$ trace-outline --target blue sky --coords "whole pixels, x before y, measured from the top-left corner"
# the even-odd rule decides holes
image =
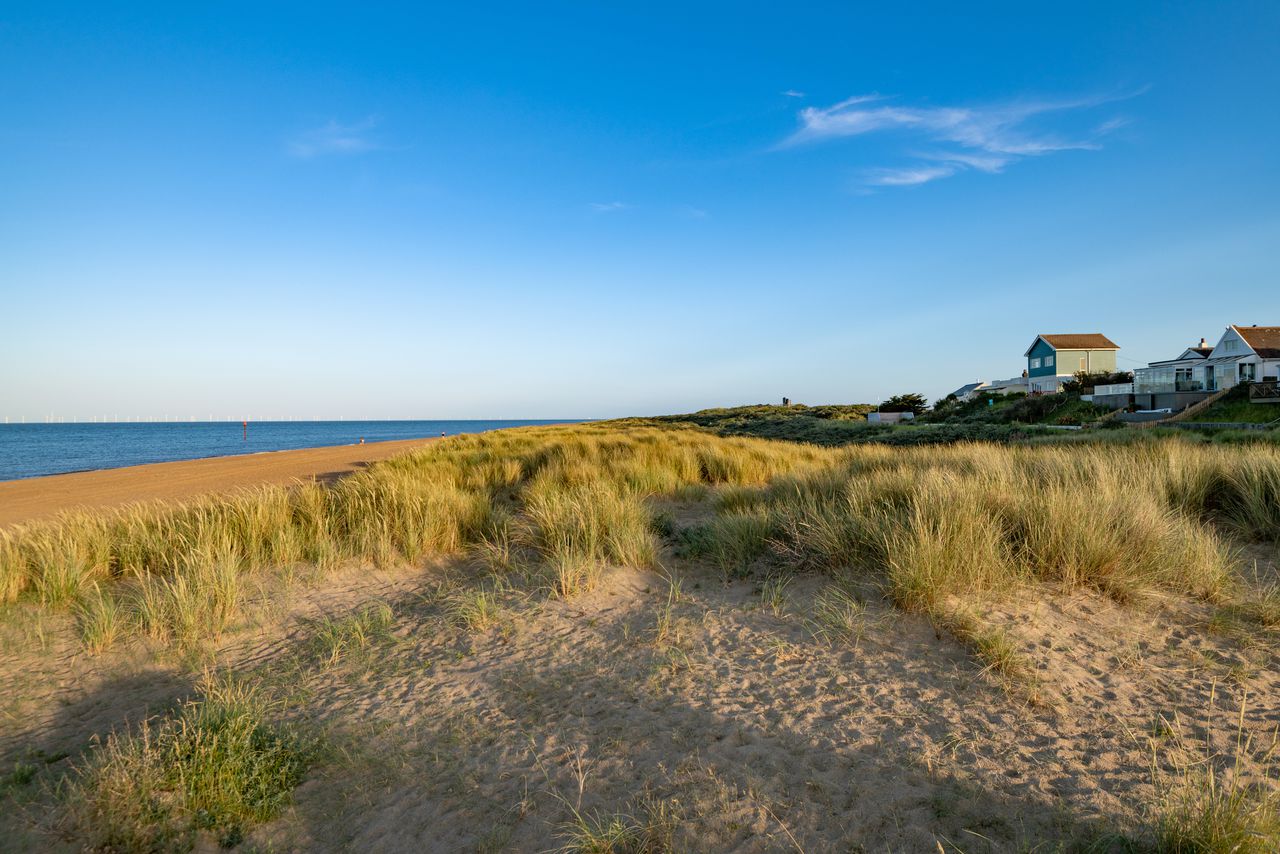
[[[914,390],[935,398],[970,380],[1014,376],[1035,333],[1102,331],[1121,344],[1122,366],[1165,357],[1231,323],[1280,324],[1279,3],[1038,4],[918,6],[898,14],[887,4],[454,4],[387,11],[326,4],[8,4],[0,6],[0,280],[5,315],[0,345],[0,415],[13,419],[121,415],[200,417],[608,417],[767,401],[860,402]]]

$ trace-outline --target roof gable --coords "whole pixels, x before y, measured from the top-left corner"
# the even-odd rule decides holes
[[[1024,354],[1028,357],[1039,341],[1043,341],[1055,350],[1117,350],[1121,348],[1105,336],[1099,333],[1081,333],[1077,334],[1040,334]]]
[[[1243,326],[1233,325],[1232,328],[1256,354],[1264,358],[1280,358],[1280,326]]]

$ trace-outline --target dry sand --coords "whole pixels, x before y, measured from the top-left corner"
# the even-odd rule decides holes
[[[162,463],[0,482],[0,527],[50,516],[75,507],[104,508],[151,500],[181,500],[208,493],[225,492],[261,484],[279,484],[301,479],[331,481],[378,460],[424,445],[432,439],[414,439],[273,452]]]
[[[450,601],[484,580],[478,568],[447,560],[382,572],[353,566],[329,575],[269,581],[270,597],[206,659],[262,682],[288,699],[289,714],[324,729],[335,750],[333,762],[314,769],[284,816],[251,832],[247,848],[281,851],[548,851],[566,844],[574,811],[588,819],[618,814],[635,824],[667,823],[674,851],[831,851],[960,852],[1047,850],[1110,826],[1133,828],[1157,796],[1150,763],[1164,764],[1175,728],[1215,751],[1231,752],[1241,702],[1248,698],[1244,727],[1264,744],[1280,722],[1280,675],[1276,637],[1207,630],[1211,606],[1171,597],[1121,606],[1098,595],[1041,589],[981,609],[983,618],[1010,630],[1043,686],[1042,704],[1030,706],[929,621],[869,598],[859,639],[833,642],[814,637],[815,604],[829,581],[817,575],[792,576],[776,609],[762,601],[763,566],[754,579],[726,583],[711,569],[667,555],[663,561],[682,577],[678,598],[656,573],[614,568],[594,593],[562,601],[517,586],[499,593],[504,611],[492,625],[475,631],[450,618]],[[33,622],[15,620],[0,629],[0,763],[41,756],[55,775],[103,735],[132,725],[192,692],[198,672],[139,644],[93,658],[77,649],[70,618],[32,609]],[[345,615],[374,598],[393,606],[394,636],[332,666],[314,651],[315,618]],[[51,819],[36,804],[0,823],[0,846],[76,847],[46,830]]]

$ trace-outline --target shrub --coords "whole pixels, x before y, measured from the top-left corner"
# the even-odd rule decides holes
[[[316,744],[292,727],[270,721],[274,708],[248,687],[227,682],[206,682],[202,699],[185,702],[175,714],[145,725],[136,734],[112,734],[75,770],[67,791],[70,825],[95,849],[141,851],[192,849],[200,831],[208,831],[225,847],[239,843],[247,826],[273,818],[286,805],[315,754]]]

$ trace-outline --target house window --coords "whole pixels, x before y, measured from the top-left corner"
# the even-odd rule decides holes
[[[1050,367],[1054,365],[1054,361],[1055,357],[1051,355],[1044,357],[1044,364],[1046,367]]]
[[[1246,381],[1251,382],[1256,381],[1256,363],[1243,363],[1239,365],[1239,379],[1242,383]]]
[[[1039,368],[1041,365],[1041,359],[1037,357],[1038,358],[1032,358],[1030,362],[1030,367],[1033,369]]]
[[[1201,382],[1195,378],[1192,367],[1180,367],[1175,369],[1175,386],[1174,390],[1179,392],[1200,390]]]
[[[1224,352],[1233,352],[1237,351],[1239,342],[1235,339],[1228,339],[1223,344]]]

